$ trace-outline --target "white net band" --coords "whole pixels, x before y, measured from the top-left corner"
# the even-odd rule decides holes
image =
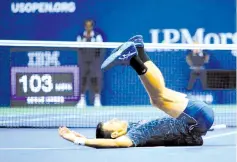
[[[88,42],[58,41],[38,41],[18,40],[0,40],[0,46],[4,46],[25,47],[48,47],[69,48],[116,48],[122,44],[121,42]],[[172,49],[176,50],[195,49],[216,50],[237,50],[237,44],[185,44],[177,43],[173,44],[159,43],[145,43],[144,45],[146,49]]]

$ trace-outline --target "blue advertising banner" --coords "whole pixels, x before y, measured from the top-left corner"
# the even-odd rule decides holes
[[[96,23],[96,30],[101,32],[105,40],[111,42],[121,42],[125,41],[130,37],[136,34],[142,34],[145,42],[160,43],[192,43],[196,42],[208,44],[218,44],[237,43],[236,22],[236,15],[235,0],[211,0],[207,1],[201,0],[182,0],[178,1],[172,0],[159,0],[139,1],[114,0],[115,1],[107,0],[98,1],[92,0],[36,0],[32,1],[22,0],[13,0],[11,1],[2,1],[0,8],[0,39],[29,40],[46,40],[69,41],[76,41],[78,34],[84,30],[83,24],[86,19],[93,19]],[[236,102],[236,95],[235,90],[209,90],[203,91],[199,81],[190,92],[186,89],[188,82],[190,71],[185,59],[188,51],[159,51],[148,51],[149,56],[160,68],[164,75],[168,87],[183,92],[211,103],[216,103],[220,104]],[[75,51],[61,51],[57,50],[43,51],[39,51],[9,52],[11,49],[1,48],[0,55],[0,83],[1,87],[0,94],[0,105],[5,106],[9,106],[10,102],[10,66],[14,67],[19,66],[23,67],[30,66],[54,66],[77,65],[77,55]],[[139,80],[133,71],[128,68],[117,67],[113,71],[109,71],[104,74],[104,85],[102,96],[104,105],[110,105],[149,104],[149,100]],[[237,51],[208,51],[210,58],[209,63],[205,65],[207,69],[216,69],[235,70]]]

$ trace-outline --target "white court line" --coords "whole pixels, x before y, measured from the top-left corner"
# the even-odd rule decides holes
[[[204,140],[209,139],[211,139],[221,137],[227,136],[235,134],[237,134],[237,131],[233,131],[233,132],[224,133],[210,136],[204,137],[203,138]]]
[[[5,151],[10,150],[78,150],[76,149],[80,148],[82,147],[76,147],[78,148],[73,147],[67,147],[63,148],[65,147],[57,148],[40,148],[31,147],[27,148],[0,148],[0,150],[7,150]],[[214,135],[202,138],[205,139],[203,140],[210,139],[221,137],[227,136],[235,134],[237,134],[237,131],[233,131],[235,132],[221,133],[223,134]],[[181,147],[182,148],[197,148],[195,147]],[[235,147],[237,146],[227,146],[231,148]],[[177,147],[177,148],[181,148],[179,147]],[[161,147],[164,148],[166,147]],[[215,147],[214,145],[213,147]]]
[[[79,149],[82,147],[74,148],[76,147],[70,148],[62,148],[64,147],[60,148],[34,148],[28,147],[30,148],[0,148],[0,151],[14,151],[25,150],[29,151],[40,150],[81,150],[83,149]],[[155,147],[151,147],[150,148],[155,149],[159,148],[164,149],[194,149],[203,147],[203,146],[192,146],[182,147],[184,146],[180,147],[170,147],[159,146]],[[236,148],[236,146],[225,146],[225,148]],[[209,148],[215,148],[218,146],[207,146]],[[135,149],[143,148],[141,147],[133,147]],[[130,149],[128,148],[120,148],[123,149]],[[95,148],[90,148],[93,149]],[[205,147],[206,147],[205,145],[204,148]],[[144,148],[146,148],[145,146]],[[150,147],[148,147],[146,147],[148,148]],[[88,149],[87,147],[86,149]]]
[[[73,147],[68,147],[62,148],[64,147],[58,148],[40,148],[31,147],[27,148],[0,148],[0,150],[76,150],[80,147],[77,148]]]

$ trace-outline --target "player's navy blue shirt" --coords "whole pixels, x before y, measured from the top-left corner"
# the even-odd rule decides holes
[[[180,119],[170,118],[164,118],[148,121],[141,121],[137,123],[129,123],[127,135],[132,141],[135,147],[136,146],[157,145],[167,146],[170,145],[178,146],[183,145],[202,145],[202,137],[198,135],[198,137],[195,133],[191,133],[192,125],[187,124],[187,120],[186,117],[184,117]]]

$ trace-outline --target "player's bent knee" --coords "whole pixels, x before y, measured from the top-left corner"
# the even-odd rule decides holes
[[[156,98],[150,98],[150,104],[155,107],[159,108],[163,107],[163,104],[162,99]]]

